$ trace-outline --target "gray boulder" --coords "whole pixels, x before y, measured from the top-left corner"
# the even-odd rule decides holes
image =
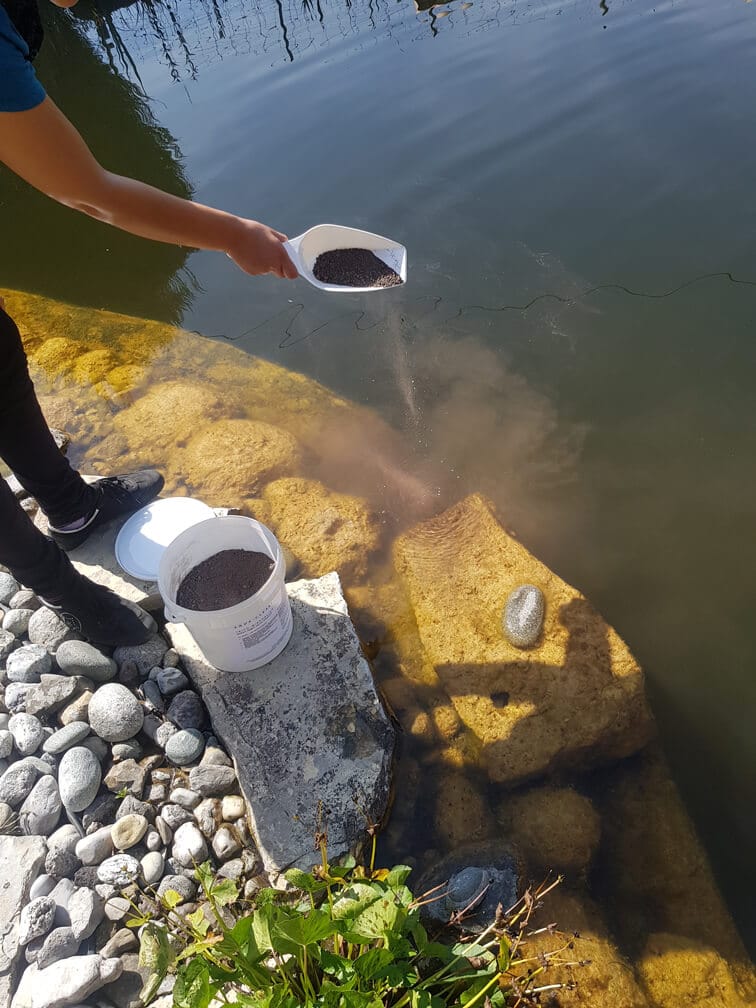
[[[118,958],[104,959],[98,955],[88,955],[64,958],[40,971],[36,963],[26,969],[10,1008],[67,1008],[74,1005],[80,1005],[93,993],[105,985],[117,979],[123,969],[122,961]]]
[[[97,689],[89,703],[89,721],[93,731],[100,737],[110,742],[122,742],[135,736],[141,730],[144,716],[140,703],[129,689],[118,683],[107,683]]]
[[[31,644],[20,647],[9,656],[6,663],[7,677],[10,682],[16,682],[39,683],[41,675],[50,673],[52,667],[52,658],[46,648],[40,645]]]
[[[63,755],[59,767],[58,776],[61,799],[66,808],[73,812],[83,811],[92,803],[98,791],[101,781],[101,768],[96,756],[88,748],[78,746],[67,750]]]
[[[71,675],[82,675],[97,683],[103,683],[112,680],[117,672],[117,665],[115,661],[105,655],[92,645],[82,641],[70,640],[61,644],[56,653],[56,661],[62,672]]]
[[[23,803],[19,813],[19,824],[23,834],[48,836],[55,828],[59,820],[62,809],[62,803],[57,782],[53,775],[45,775],[38,780]]]

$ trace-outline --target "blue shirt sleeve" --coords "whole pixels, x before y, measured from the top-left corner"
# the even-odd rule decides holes
[[[44,89],[38,80],[32,65],[28,60],[28,47],[16,30],[4,7],[0,4],[0,112],[21,112],[33,109],[43,101],[46,95]]]

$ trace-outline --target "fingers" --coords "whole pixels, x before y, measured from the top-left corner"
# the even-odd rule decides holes
[[[285,250],[281,249],[282,256],[281,263],[282,272],[278,274],[284,279],[296,279],[299,275],[296,268]]]
[[[286,235],[271,228],[273,234],[279,241],[284,242],[288,240]]]

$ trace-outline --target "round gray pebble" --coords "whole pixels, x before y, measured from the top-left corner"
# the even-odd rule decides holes
[[[23,803],[19,812],[19,824],[23,834],[46,836],[53,832],[58,822],[62,808],[62,804],[57,781],[52,775],[45,775],[37,782]]]
[[[60,754],[83,741],[90,734],[90,726],[85,722],[72,722],[57,731],[44,741],[42,748],[44,752],[55,755]]]
[[[58,773],[60,792],[64,806],[71,812],[81,812],[91,804],[96,796],[101,782],[101,768],[96,755],[89,749],[83,746],[78,746],[69,749],[63,754]]]
[[[114,761],[122,761],[128,759],[138,760],[142,754],[142,745],[135,739],[130,739],[124,742],[115,743],[112,747],[112,756]]]
[[[12,597],[18,592],[20,587],[18,583],[12,575],[8,573],[0,571],[0,604],[7,605]]]
[[[69,640],[61,644],[56,653],[56,660],[62,672],[69,675],[83,675],[97,683],[103,683],[112,680],[117,672],[117,666],[115,661],[105,655],[92,645],[82,641]]]
[[[141,862],[142,877],[147,885],[156,885],[160,880],[163,874],[164,868],[164,859],[162,854],[158,851],[154,851],[148,853],[142,857]]]
[[[189,686],[189,681],[186,675],[177,668],[166,668],[158,670],[156,677],[157,684],[162,694],[167,697],[172,696],[188,688]]]
[[[13,737],[10,731],[3,729],[0,732],[0,759],[6,759],[10,756],[13,749]]]
[[[545,600],[542,592],[537,586],[525,584],[520,586],[510,593],[506,602],[503,617],[503,630],[508,640],[517,647],[529,647],[536,643],[542,631],[545,612]]]
[[[29,714],[22,713],[12,716],[9,722],[8,729],[13,737],[15,746],[21,756],[29,756],[36,752],[45,738],[43,727],[38,718]]]
[[[31,643],[41,645],[54,653],[61,644],[74,636],[73,632],[53,610],[43,607],[34,612],[29,622],[28,635]]]
[[[32,614],[33,610],[29,609],[10,609],[4,616],[2,622],[2,629],[10,633],[16,638],[20,638],[27,632],[30,618]]]
[[[10,766],[0,778],[0,802],[6,803],[14,809],[19,807],[30,793],[39,774],[37,768],[26,760],[20,760]]]
[[[97,689],[89,703],[88,715],[92,730],[100,737],[109,742],[122,742],[132,738],[141,730],[144,716],[140,703],[128,688],[118,683],[107,683]]]
[[[168,759],[178,766],[187,766],[197,761],[203,753],[205,746],[205,738],[201,731],[189,728],[180,730],[170,737],[165,747],[165,752]]]

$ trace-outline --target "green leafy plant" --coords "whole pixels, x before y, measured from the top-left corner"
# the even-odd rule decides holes
[[[323,839],[321,865],[311,873],[291,869],[285,876],[297,895],[261,889],[252,908],[240,904],[237,888],[230,880],[215,881],[208,863],[195,870],[208,909],[200,908],[183,918],[175,912],[182,897],[170,891],[161,899],[161,920],[138,916],[128,923],[142,927],[140,961],[150,974],[141,996],[149,1004],[169,970],[175,973],[174,1008],[207,1008],[213,1000],[256,1008],[494,1008],[535,1004],[537,995],[560,985],[542,985],[542,973],[550,964],[550,955],[527,956],[523,950],[532,911],[558,881],[528,893],[506,914],[502,908],[481,935],[465,936],[463,914],[455,917],[454,941],[442,942],[420,922],[421,905],[441,897],[444,892],[432,892],[416,899],[405,883],[412,869],[405,866],[376,870],[357,865],[351,858],[338,865],[329,865]]]

